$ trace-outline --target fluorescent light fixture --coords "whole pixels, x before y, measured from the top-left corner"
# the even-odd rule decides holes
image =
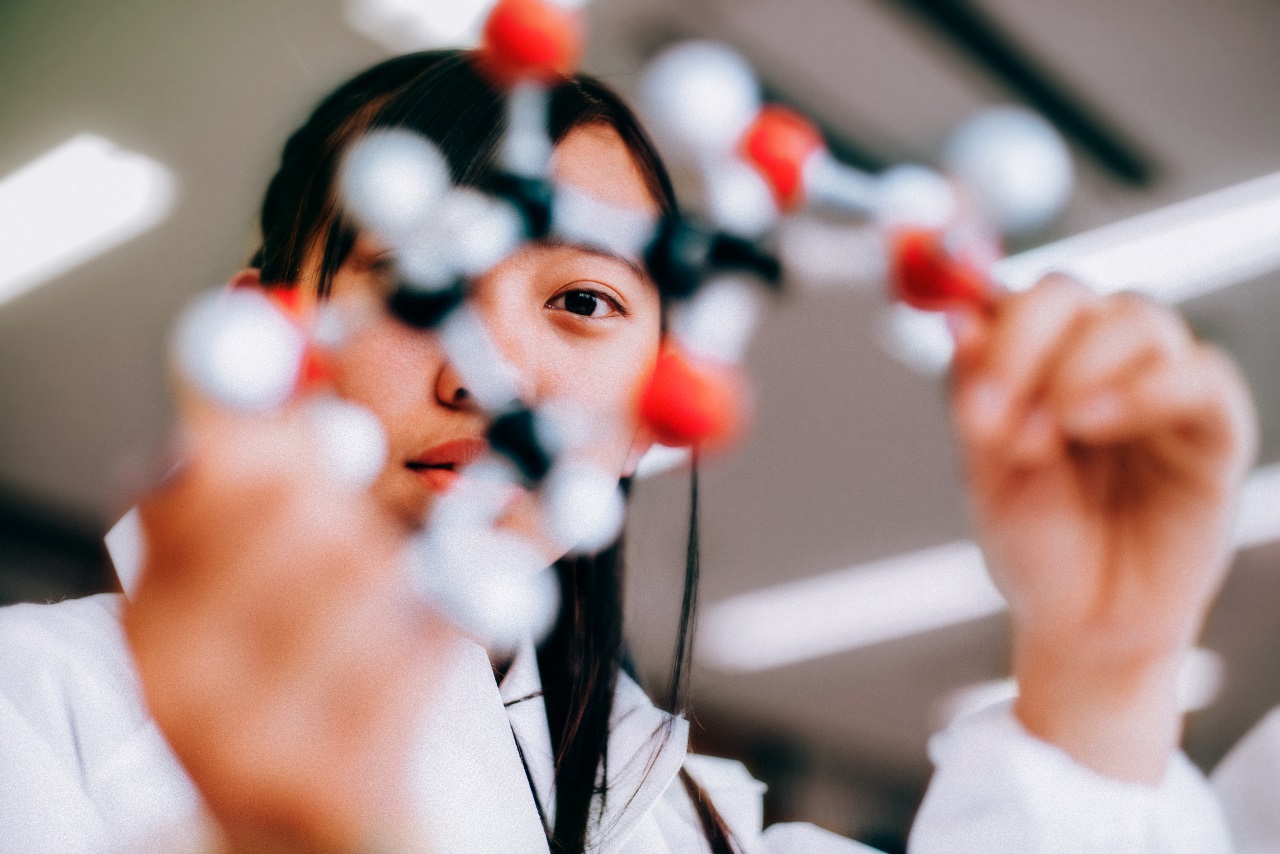
[[[1181,302],[1280,269],[1280,173],[1275,173],[1002,259],[991,270],[996,281],[1013,290],[1027,290],[1048,273],[1068,273],[1105,294],[1131,289],[1167,303]],[[937,333],[945,328],[942,319],[905,321],[898,311],[891,313],[885,343],[891,355],[923,374],[938,375],[948,367],[952,351],[949,336],[944,342]]]
[[[473,47],[479,44],[483,22],[497,0],[346,0],[345,17],[351,27],[394,53],[446,46]]]
[[[992,269],[995,279],[1015,291],[1030,287],[1048,272],[1066,272],[1105,292],[1136,290],[1168,303],[1181,302],[1280,268],[1280,172],[1150,212],[1001,260]]]
[[[1006,604],[989,579],[979,547],[970,541],[962,541],[795,581],[727,599],[709,608],[700,622],[696,648],[703,662],[720,670],[746,672],[764,670],[924,632],[1002,612]]]
[[[700,662],[719,670],[735,672],[762,671],[955,625],[1002,612],[1006,603],[990,581],[979,546],[970,541],[961,541],[797,580],[731,597],[709,607],[701,620],[696,645]],[[1280,539],[1280,463],[1257,469],[1250,477],[1243,491],[1234,540],[1236,548],[1249,548]]]
[[[174,179],[165,167],[142,155],[124,150],[99,135],[83,134],[73,137],[0,181],[0,233],[5,237],[0,249],[0,305],[152,228],[166,217],[174,199]]]
[[[1180,710],[1185,713],[1202,710],[1213,704],[1220,695],[1225,681],[1225,665],[1221,656],[1209,649],[1198,647],[1192,649],[1183,660],[1179,673],[1178,700]],[[986,709],[998,703],[1012,702],[1019,695],[1016,681],[1010,677],[971,684],[955,690],[945,697],[938,705],[934,723],[940,730],[955,721]]]

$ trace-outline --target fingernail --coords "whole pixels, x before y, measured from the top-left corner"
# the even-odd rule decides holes
[[[973,425],[980,433],[992,433],[1002,421],[1008,405],[1008,397],[1004,390],[995,382],[990,380],[983,380],[975,384],[968,395],[967,408]]]
[[[1123,415],[1123,403],[1119,396],[1112,393],[1100,393],[1073,410],[1071,414],[1072,420],[1077,427],[1086,429],[1103,427],[1116,421]]]

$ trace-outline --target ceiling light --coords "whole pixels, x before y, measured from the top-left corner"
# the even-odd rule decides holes
[[[1006,604],[990,580],[979,546],[970,541],[961,541],[789,582],[731,597],[709,607],[701,620],[696,645],[700,661],[719,670],[737,672],[762,671],[959,624],[1001,612]],[[1234,543],[1237,548],[1249,548],[1280,539],[1280,463],[1255,470],[1242,492]]]
[[[1105,293],[1127,290],[1141,291],[1167,303],[1181,302],[1280,268],[1280,172],[1166,207],[1001,260],[993,268],[994,278],[1012,290],[1028,289],[1049,272],[1069,273]]]
[[[764,670],[895,639],[999,613],[1006,604],[989,579],[979,547],[972,542],[962,541],[803,579],[733,597],[709,607],[700,624],[696,647],[703,662],[720,670],[746,672]]]
[[[166,168],[145,156],[124,150],[99,135],[81,134],[68,140],[0,181],[0,233],[6,237],[0,254],[0,304],[10,301],[35,287],[148,230],[165,218],[173,202],[174,178]]]

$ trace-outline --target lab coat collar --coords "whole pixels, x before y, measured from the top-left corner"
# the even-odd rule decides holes
[[[588,840],[588,851],[603,853],[622,850],[639,821],[646,816],[679,773],[687,752],[688,722],[681,716],[674,716],[655,707],[642,688],[625,672],[619,674],[610,721],[607,797],[597,799],[593,814],[599,818]],[[520,648],[500,686],[499,690],[539,801],[551,821],[554,808],[554,761],[536,656],[532,642],[526,641]]]

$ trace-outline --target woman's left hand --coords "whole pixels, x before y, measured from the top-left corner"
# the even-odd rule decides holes
[[[950,317],[958,344],[954,368],[954,410],[976,521],[993,578],[1009,601],[1013,625],[1014,667],[1021,691],[1016,710],[1026,728],[1099,771],[1127,779],[1158,781],[1180,731],[1175,689],[1180,661],[1196,637],[1228,565],[1236,498],[1256,446],[1255,414],[1246,386],[1231,361],[1217,349],[1197,341],[1175,312],[1135,295],[1099,296],[1065,277],[1050,277],[1031,290],[1002,298],[990,314],[963,311]]]

